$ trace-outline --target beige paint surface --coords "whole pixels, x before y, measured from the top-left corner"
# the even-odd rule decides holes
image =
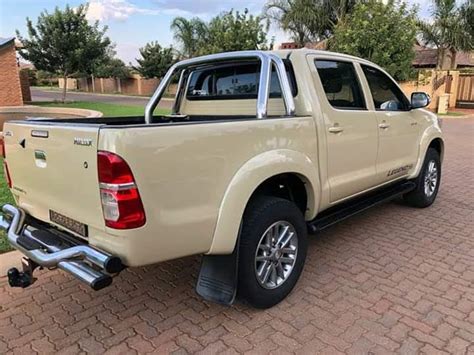
[[[308,50],[296,50],[290,56],[297,80],[296,117],[283,117],[282,99],[270,99],[269,113],[276,116],[265,119],[229,119],[225,121],[174,124],[166,125],[154,124],[147,126],[50,125],[9,123],[5,127],[13,136],[6,137],[7,157],[14,184],[13,192],[20,206],[37,218],[48,221],[51,209],[89,225],[89,243],[121,257],[130,266],[144,265],[188,255],[202,253],[220,254],[233,252],[244,208],[255,189],[266,179],[281,173],[293,173],[304,182],[309,200],[305,218],[311,221],[319,212],[340,202],[392,181],[417,176],[429,142],[442,135],[435,115],[423,109],[400,113],[383,113],[374,111],[369,90],[358,63],[371,64],[355,57]],[[138,229],[119,231],[105,227],[101,211],[96,164],[97,149],[115,152],[125,159],[133,171],[146,213],[147,224]],[[313,63],[316,57],[321,57],[354,62],[369,109],[359,112],[334,109],[329,105]],[[181,105],[181,112],[191,114],[255,114],[255,100],[209,101],[185,101]],[[39,167],[34,158],[34,150],[45,150],[48,155],[48,167]],[[31,129],[47,129],[50,133],[50,139],[29,139]],[[75,136],[94,140],[92,147],[72,146]],[[388,177],[388,171],[410,163],[413,167],[407,171]],[[29,143],[26,149],[20,148],[17,140],[26,136]],[[378,125],[384,120],[390,121],[390,128],[382,132]],[[345,129],[337,134],[328,132],[336,123]],[[278,51],[279,56],[286,57],[290,51]]]

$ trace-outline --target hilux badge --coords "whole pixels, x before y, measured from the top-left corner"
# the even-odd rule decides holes
[[[76,137],[74,139],[74,145],[87,146],[91,146],[92,144],[92,139],[88,138],[84,138]]]

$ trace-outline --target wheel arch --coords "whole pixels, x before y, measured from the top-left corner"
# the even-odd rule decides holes
[[[432,140],[431,141],[426,149],[433,148],[438,152],[440,157],[440,161],[442,162],[444,157],[444,142],[441,138],[437,137]]]
[[[420,142],[419,155],[418,160],[412,174],[411,174],[410,178],[414,178],[418,176],[421,170],[428,149],[433,148],[437,150],[440,155],[440,159],[441,163],[443,162],[445,147],[443,138],[440,131],[433,128],[426,131],[423,135]]]
[[[319,202],[317,198],[320,186],[316,166],[307,156],[299,152],[288,150],[277,150],[263,153],[249,160],[239,169],[230,182],[220,205],[218,217],[211,246],[207,254],[227,254],[233,251],[236,243],[243,214],[250,200],[255,195],[273,188],[283,180],[288,182],[297,192],[297,205],[302,209],[306,210],[304,214],[306,220],[312,219],[316,214]],[[304,194],[300,188],[304,187]]]

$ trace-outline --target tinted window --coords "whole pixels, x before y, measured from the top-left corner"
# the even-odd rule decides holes
[[[260,62],[244,62],[240,63],[227,64],[209,69],[200,69],[191,73],[187,94],[187,99],[245,99],[257,97],[260,72]],[[270,91],[270,97],[281,97],[281,89],[276,71],[273,67],[271,76]],[[293,71],[289,62],[285,62],[286,69],[293,95],[296,96],[296,84]]]
[[[229,67],[230,68],[224,68],[214,73],[215,87],[215,91],[217,95],[234,95],[234,69]]]
[[[315,64],[328,100],[332,106],[341,109],[365,109],[366,106],[353,64],[348,62],[343,62],[323,60],[316,60]]]
[[[367,79],[372,96],[374,104],[376,110],[393,111],[407,110],[409,107],[409,103],[405,96],[394,82],[389,77],[379,70],[368,66],[362,65],[363,71]]]

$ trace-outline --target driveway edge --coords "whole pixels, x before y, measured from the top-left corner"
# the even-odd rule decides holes
[[[0,255],[0,278],[6,277],[7,273],[7,272],[10,268],[15,267],[21,270],[22,265],[21,264],[22,255],[19,251],[15,250],[13,251],[8,252],[1,254]]]

